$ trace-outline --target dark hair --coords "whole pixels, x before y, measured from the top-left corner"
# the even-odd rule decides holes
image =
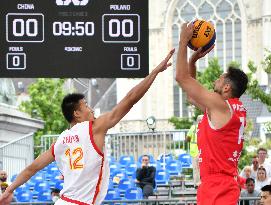
[[[78,93],[73,93],[65,96],[62,102],[61,109],[62,107],[62,112],[66,120],[70,123],[72,122],[74,115],[73,117],[73,113],[78,107],[78,105],[80,100],[85,98],[86,97],[82,94]]]
[[[267,170],[262,166],[261,166],[257,169],[263,170]]]
[[[263,151],[267,153],[267,150],[266,149],[261,147],[261,149],[260,147],[257,151],[257,153],[258,155],[260,151]]]
[[[253,184],[255,184],[255,180],[252,178],[247,178],[246,180],[246,184],[250,183],[248,182],[253,182]]]
[[[148,157],[149,161],[150,159],[149,155],[145,154],[141,157],[143,158],[144,157]]]
[[[53,188],[51,192],[51,194],[54,193],[60,193],[60,190],[56,188]]]
[[[248,78],[246,74],[241,70],[237,68],[230,66],[226,74],[225,79],[231,84],[232,90],[232,97],[234,97],[238,98],[246,91],[248,82]]]
[[[271,195],[271,185],[266,185],[262,187],[261,190],[261,191],[265,192],[269,192]]]

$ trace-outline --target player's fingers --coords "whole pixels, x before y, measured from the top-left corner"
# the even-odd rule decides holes
[[[173,48],[172,50],[171,48],[170,54],[174,54],[175,50],[175,48]]]
[[[165,59],[167,61],[171,58],[175,51],[175,48],[173,48],[168,54]]]
[[[187,27],[187,24],[189,23],[185,22],[182,24],[182,30]]]
[[[204,56],[212,50],[215,46],[215,44],[213,45],[208,49],[201,54]]]
[[[172,63],[168,63],[167,66],[168,67],[172,65]]]
[[[188,26],[189,29],[193,29],[194,25],[193,23],[190,23]]]
[[[197,54],[202,52],[202,47],[201,47],[197,49],[195,53]]]

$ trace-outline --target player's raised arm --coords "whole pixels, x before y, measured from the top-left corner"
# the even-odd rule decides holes
[[[105,132],[110,128],[116,125],[129,111],[133,106],[135,104],[141,99],[148,90],[159,73],[165,71],[170,65],[171,67],[171,63],[168,63],[168,62],[172,56],[175,50],[173,49],[172,49],[161,63],[146,77],[137,85],[130,90],[127,94],[113,109],[113,110],[101,116],[95,120],[94,126],[99,124],[99,129],[104,131]]]
[[[192,78],[196,79],[196,74],[197,70],[196,63],[199,59],[204,57],[207,54],[213,49],[215,45],[214,45],[205,51],[203,51],[202,47],[198,49],[198,50],[193,53],[189,60],[188,66],[189,70],[189,73]],[[204,112],[205,111],[203,106],[195,101],[195,100],[188,95],[187,94],[187,98],[190,103],[194,105],[200,109]]]
[[[177,56],[176,73],[176,80],[178,83],[187,94],[189,96],[198,104],[199,104],[203,107],[200,107],[205,110],[206,108],[210,110],[215,109],[221,110],[221,112],[226,109],[227,109],[227,107],[222,97],[218,94],[214,92],[210,92],[206,89],[191,76],[189,72],[189,65],[187,59],[187,45],[192,36],[193,30],[193,25],[191,24],[187,25],[185,22],[182,26],[182,30],[180,36],[179,48]]]

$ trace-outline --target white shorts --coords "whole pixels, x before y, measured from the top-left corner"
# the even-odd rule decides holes
[[[57,200],[54,205],[78,205],[70,202],[65,201],[60,198],[60,199]]]
[[[77,204],[70,202],[68,202],[60,198],[55,202],[55,204],[53,205],[79,205],[76,203]]]

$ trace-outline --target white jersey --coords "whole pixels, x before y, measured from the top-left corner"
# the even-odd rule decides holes
[[[106,150],[102,153],[96,145],[92,133],[92,122],[87,121],[77,124],[70,129],[63,131],[52,148],[57,165],[64,178],[64,183],[63,188],[60,193],[61,199],[72,204],[87,205],[98,205],[102,203],[107,192],[110,172],[108,161],[106,158]]]

